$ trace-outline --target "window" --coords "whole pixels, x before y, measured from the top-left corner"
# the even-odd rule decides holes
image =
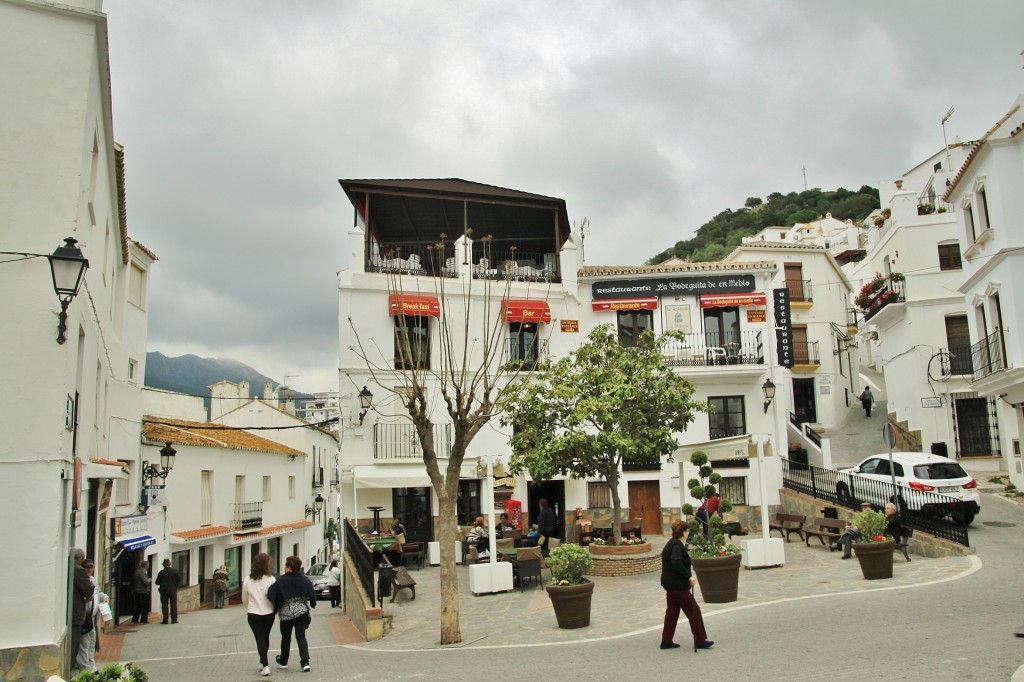
[[[719,439],[746,434],[745,417],[745,402],[743,396],[722,396],[720,397],[709,397],[709,404],[714,408],[713,413],[709,415],[710,433],[710,439]]]
[[[746,477],[724,477],[720,480],[719,487],[719,494],[721,498],[728,500],[734,505],[747,505],[746,488]]]
[[[429,317],[423,316],[394,316],[395,326],[395,369],[429,369]]]
[[[128,299],[130,303],[140,308],[145,309],[146,285],[146,272],[132,261],[130,268]]]
[[[949,365],[949,372],[954,375],[973,374],[973,364],[967,315],[955,315],[945,317],[945,325],[948,351],[950,356]]]
[[[618,339],[621,346],[627,348],[636,346],[643,331],[653,331],[653,311],[647,310],[628,310],[617,312]]]
[[[235,498],[234,500],[235,504],[241,504],[245,502],[245,475],[235,475]]]
[[[705,341],[707,346],[726,349],[732,343],[737,349],[740,344],[740,333],[739,308],[735,306],[724,307],[704,308],[703,315]]]
[[[983,232],[992,228],[990,220],[986,189],[983,185],[978,191],[977,195],[981,210],[981,231]]]
[[[262,499],[265,503],[271,501],[271,476],[262,476],[263,486],[263,492]]]
[[[481,514],[481,509],[480,480],[460,480],[457,495],[457,518],[460,525],[472,525],[476,517]]]
[[[967,229],[967,233],[972,244],[977,241],[977,232],[973,212],[973,208],[971,204],[966,204],[964,207],[964,218]]]
[[[204,469],[201,473],[201,512],[200,526],[208,526],[212,525],[212,471]]]
[[[129,359],[128,364],[128,380],[134,383],[137,383],[138,361],[134,359]]]
[[[805,281],[802,274],[802,264],[798,263],[786,263],[784,266],[784,275],[786,288],[789,290],[791,301],[800,302],[810,300],[805,285]]]
[[[533,369],[538,361],[538,329],[536,323],[526,322],[509,322],[509,345],[508,358],[510,363],[523,369]]]
[[[118,506],[126,505],[130,504],[129,497],[129,489],[130,481],[133,479],[131,462],[128,460],[118,460],[128,473],[128,479],[117,480],[114,482],[115,494],[115,500],[114,504]]]
[[[588,500],[588,508],[612,507],[610,490],[607,484],[603,482],[587,482]]]
[[[954,243],[938,244],[938,250],[939,266],[940,270],[958,270],[962,269],[962,264],[960,246],[958,242],[952,242]]]
[[[292,475],[288,477],[288,492],[289,499],[295,499],[296,495],[296,476]]]
[[[228,576],[228,591],[233,591],[240,588],[242,575],[241,573],[242,549],[241,545],[236,547],[228,548],[224,550],[224,563]]]
[[[184,551],[172,552],[171,556],[172,566],[178,570],[181,576],[181,586],[186,586],[190,584],[189,580],[190,572],[190,552],[187,550]]]

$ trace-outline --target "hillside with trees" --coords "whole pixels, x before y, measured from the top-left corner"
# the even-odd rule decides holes
[[[823,191],[817,188],[786,194],[772,192],[765,201],[758,197],[749,197],[741,208],[724,210],[699,228],[693,238],[681,241],[650,259],[647,264],[658,264],[672,257],[698,262],[719,261],[740,244],[743,237],[752,236],[767,227],[783,226],[787,227],[816,220],[830,213],[835,219],[860,221],[880,206],[878,190],[866,185],[856,191],[839,188],[833,191]]]

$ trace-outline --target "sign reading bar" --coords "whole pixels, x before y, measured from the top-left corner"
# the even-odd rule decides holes
[[[562,333],[579,333],[579,320],[564,320],[564,319],[560,321],[561,329]]]
[[[648,297],[655,296],[688,294],[695,295],[725,293],[740,293],[755,291],[755,276],[750,274],[737,274],[735,275],[684,277],[607,281],[595,282],[592,286],[592,299],[597,300]]]

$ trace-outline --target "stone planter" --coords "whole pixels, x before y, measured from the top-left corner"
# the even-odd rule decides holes
[[[641,544],[631,545],[599,545],[591,543],[587,546],[591,554],[597,556],[621,556],[641,554],[651,552],[652,546],[650,542],[645,542]]]
[[[736,554],[723,557],[691,558],[692,567],[696,575],[704,603],[723,603],[736,601],[738,590],[738,577],[742,554]]]
[[[553,606],[559,628],[566,629],[574,629],[590,626],[591,605],[594,583],[588,581],[578,585],[546,585],[545,588]]]
[[[894,540],[884,542],[864,543],[853,543],[853,551],[859,562],[863,576],[866,580],[885,579],[892,578],[893,572],[893,554],[896,544]]]

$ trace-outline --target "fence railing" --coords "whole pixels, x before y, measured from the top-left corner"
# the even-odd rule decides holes
[[[365,544],[357,531],[350,522],[345,522],[345,550],[355,568],[358,577],[369,599],[370,608],[375,604],[375,594],[374,571],[372,551]]]
[[[505,352],[503,368],[509,371],[529,371],[535,369],[538,364],[548,361],[550,357],[547,339],[542,339],[535,336],[530,339],[520,334],[511,334],[505,343]]]
[[[262,502],[250,502],[248,503],[233,503],[232,508],[233,508],[231,530],[247,530],[262,527]]]
[[[810,364],[820,364],[819,342],[815,341],[799,342],[801,341],[792,341],[794,363],[799,365]]]
[[[670,366],[758,365],[765,365],[765,351],[761,331],[721,332],[698,332],[685,334],[682,339],[673,339],[663,346],[662,351],[666,364]]]
[[[420,459],[422,455],[422,449],[419,438],[414,425],[406,423],[379,423],[374,423],[374,459]],[[451,424],[433,424],[434,447],[439,456],[446,457],[451,449]]]
[[[973,374],[973,369],[972,354],[970,346],[952,346],[947,349],[943,349],[945,353],[939,355],[941,367],[941,371],[944,376],[953,375],[969,375]]]
[[[948,496],[897,486],[898,494],[891,484],[856,476],[845,475],[833,470],[783,459],[783,487],[853,510],[859,511],[862,502],[868,502],[876,509],[882,509],[886,503],[896,500],[905,525],[964,546],[969,546],[968,530],[965,517],[970,511],[970,503],[965,503]]]
[[[997,330],[984,339],[973,345],[971,349],[973,368],[973,379],[978,380],[996,371],[1006,368],[1002,350],[1001,331]]]
[[[811,279],[794,280],[786,279],[785,283],[790,295],[791,302],[813,302]]]
[[[904,286],[905,280],[895,278],[891,275],[884,286],[868,295],[867,300],[863,308],[863,319],[866,322],[891,303],[904,303],[906,299]]]

